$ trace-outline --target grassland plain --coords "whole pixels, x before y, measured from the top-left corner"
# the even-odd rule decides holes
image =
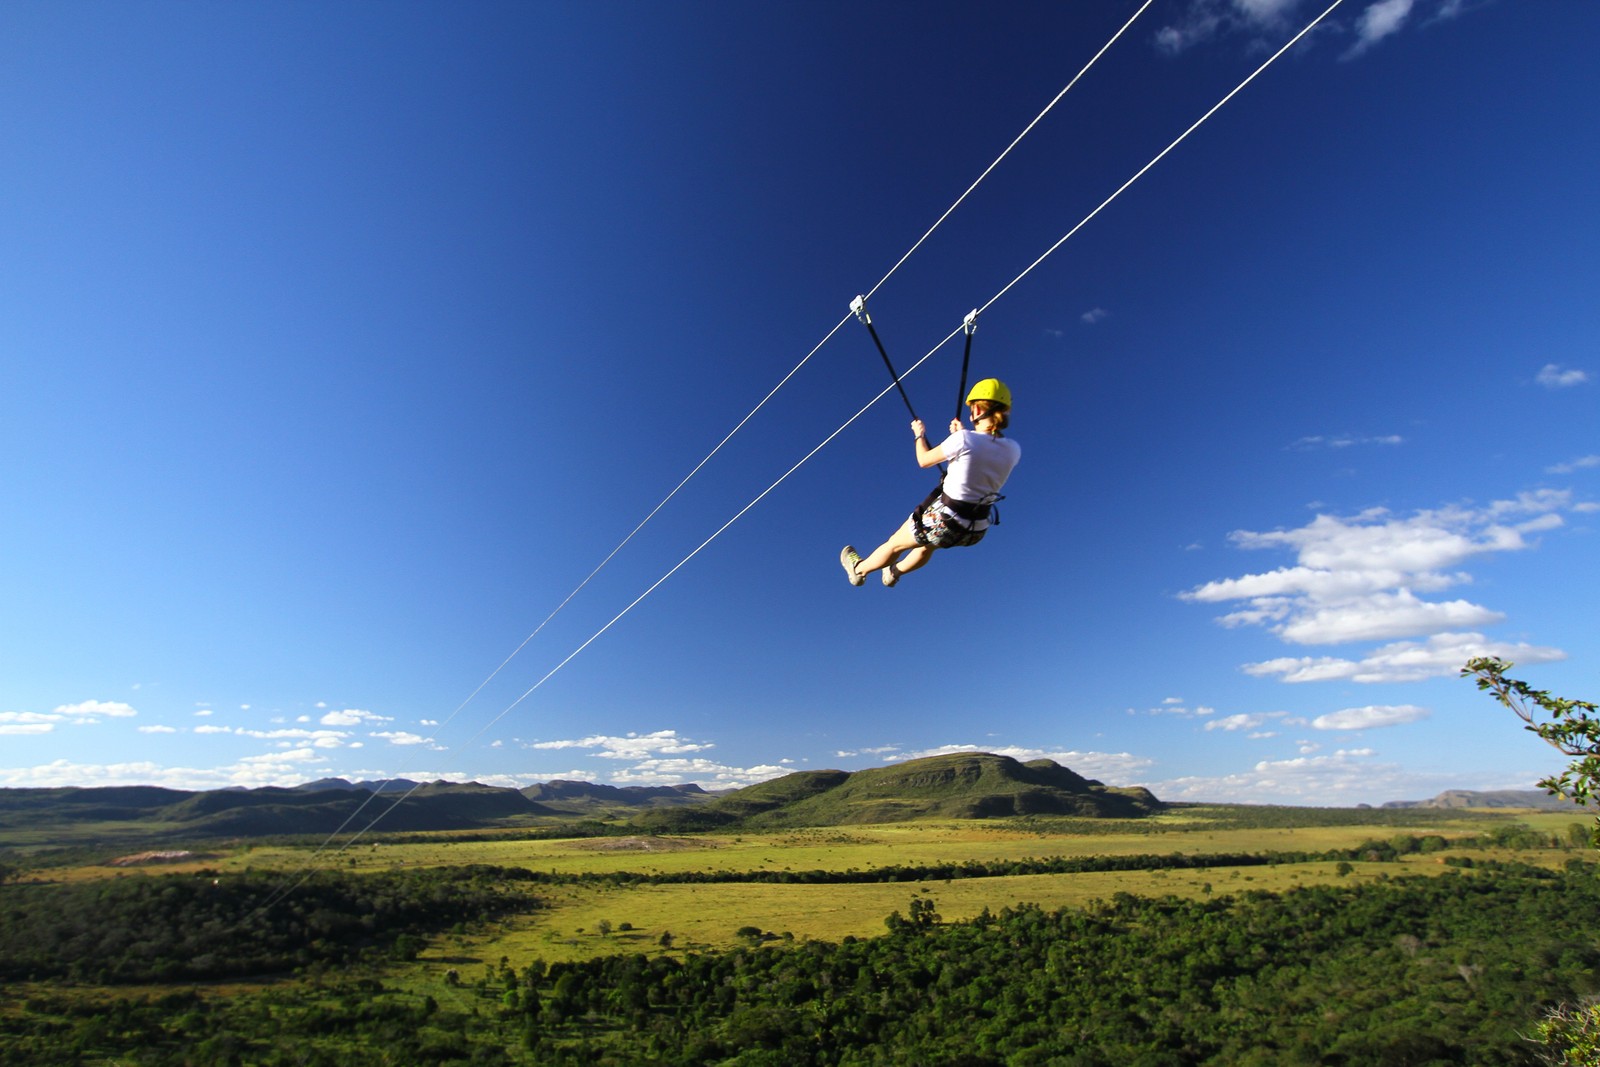
[[[34,996],[119,1004],[130,997],[199,996],[207,1003],[263,1004],[275,997],[321,996],[322,983],[360,983],[376,978],[411,1004],[433,999],[444,1011],[476,1016],[487,987],[496,997],[506,967],[591,961],[614,955],[704,957],[762,942],[780,953],[793,944],[879,938],[892,911],[911,916],[914,900],[949,923],[1024,905],[1072,909],[1120,896],[1199,899],[1322,885],[1354,886],[1412,875],[1471,880],[1495,875],[1482,869],[1485,860],[1511,860],[1552,868],[1600,859],[1573,830],[1587,825],[1582,816],[1517,811],[1214,809],[1196,807],[1141,820],[1022,819],[918,822],[762,832],[543,839],[520,827],[498,832],[407,834],[353,843],[191,842],[191,856],[149,867],[111,867],[115,846],[90,857],[74,848],[71,863],[23,868],[24,881],[59,882],[180,875],[278,872],[291,895],[300,876],[320,867],[356,875],[476,866],[527,869],[552,880],[525,885],[541,906],[454,926],[442,925],[415,943],[420,952],[366,958],[352,969],[319,965],[266,980],[109,987],[58,981],[24,982],[0,993],[0,1016],[23,1028]],[[1218,857],[1215,866],[1164,869],[1153,859],[1144,869],[929,878],[927,869],[967,864],[1175,855]],[[1224,858],[1327,854],[1407,839],[1430,841],[1428,849],[1373,862],[1361,858],[1229,864]],[[824,884],[740,879],[817,871],[843,873],[846,878]],[[908,880],[872,880],[870,872],[894,868]],[[723,876],[709,881],[671,880],[694,875]]]
[[[179,862],[141,868],[109,868],[101,862],[50,869],[49,880],[64,881],[206,871],[281,870],[287,875],[321,867],[360,872],[476,864],[523,868],[558,876],[633,874],[659,877],[697,873],[866,872],[885,868],[1099,856],[1321,853],[1408,835],[1467,839],[1515,821],[1556,840],[1576,822],[1571,816],[1518,812],[1374,812],[1353,819],[1299,812],[1306,825],[1241,825],[1238,811],[1189,807],[1139,821],[1073,819],[915,822],[759,833],[535,839],[519,834],[427,835],[317,847],[245,843],[199,851]],[[983,878],[814,885],[739,881],[685,884],[559,883],[538,888],[546,907],[472,931],[457,931],[433,942],[408,969],[425,983],[479,963],[580,960],[619,952],[672,953],[724,950],[750,941],[737,931],[753,928],[778,939],[833,941],[881,935],[887,914],[906,911],[913,896],[929,897],[945,920],[957,920],[1030,902],[1051,909],[1110,898],[1118,893],[1191,897],[1254,890],[1277,891],[1338,880],[1367,881],[1405,873],[1461,875],[1462,869],[1443,863],[1452,850],[1379,863],[1355,862],[1346,870],[1329,861],[1196,869],[1013,875]],[[1559,865],[1576,853],[1560,849],[1506,850],[1474,848],[1459,855]]]
[[[551,908],[506,922],[480,934],[456,936],[422,954],[418,961],[433,972],[468,963],[493,963],[503,956],[517,962],[540,958],[550,962],[578,960],[622,952],[662,953],[661,934],[671,933],[671,952],[725,950],[750,941],[736,932],[750,926],[779,939],[834,941],[882,935],[890,912],[907,914],[910,899],[926,896],[944,920],[958,920],[1031,902],[1049,910],[1109,899],[1121,891],[1139,896],[1174,895],[1189,898],[1254,889],[1274,891],[1338,880],[1372,881],[1403,873],[1461,875],[1461,870],[1430,861],[1423,863],[1354,864],[1351,874],[1339,876],[1335,862],[1183,871],[1091,872],[1074,874],[1010,876],[930,882],[815,885],[740,883],[701,885],[565,886],[546,892]]]
[[[1207,854],[1231,852],[1326,851],[1402,834],[1472,835],[1500,824],[1512,816],[1426,812],[1410,820],[1298,826],[1231,826],[1189,810],[1135,822],[1096,820],[912,822],[759,833],[699,834],[691,836],[527,840],[514,835],[470,840],[443,835],[402,843],[376,842],[318,850],[314,863],[360,870],[475,863],[522,867],[555,874],[630,872],[665,874],[693,871],[870,870],[884,867],[1051,857],[1159,853]],[[206,865],[228,870],[298,868],[308,863],[305,847],[248,846],[219,857]],[[1575,821],[1570,817],[1557,817],[1562,825]]]
[[[871,871],[883,868],[1092,856],[1320,853],[1408,835],[1467,839],[1515,821],[1557,840],[1576,821],[1569,815],[1421,811],[1325,825],[1308,812],[1305,826],[1239,825],[1201,809],[1185,809],[1136,823],[1022,820],[902,823],[780,832],[530,840],[518,835],[438,835],[319,849],[254,844],[218,850],[148,872],[271,870],[290,872],[325,866],[356,872],[476,864],[516,867],[562,876],[630,873],[666,877],[699,872]],[[1391,877],[1402,872],[1462,876],[1462,869],[1443,863],[1447,855],[1507,859],[1557,866],[1582,851],[1475,849],[1406,856],[1398,862],[1340,864],[1326,861],[1202,869],[1034,874],[968,879],[816,885],[743,882],[620,885],[603,882],[553,884],[537,890],[548,906],[474,931],[458,931],[436,940],[403,972],[430,986],[454,969],[463,975],[482,963],[580,960],[621,952],[657,953],[725,950],[750,941],[737,932],[750,927],[779,939],[832,941],[880,935],[890,911],[905,913],[913,896],[927,897],[947,921],[1032,902],[1047,909],[1081,905],[1117,894],[1199,896]],[[113,872],[97,865],[51,871],[66,880],[109,876]]]

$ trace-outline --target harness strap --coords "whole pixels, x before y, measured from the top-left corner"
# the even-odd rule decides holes
[[[940,490],[939,496],[941,503],[958,516],[969,522],[976,522],[988,519],[993,509],[993,505],[957,500]]]

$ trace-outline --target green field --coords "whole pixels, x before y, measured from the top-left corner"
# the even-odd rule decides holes
[[[1512,821],[1559,840],[1575,821],[1569,816],[1522,812],[1502,814],[1416,810],[1322,825],[1312,812],[1300,813],[1310,825],[1241,825],[1238,811],[1193,808],[1130,823],[1099,820],[914,822],[786,832],[529,840],[515,833],[470,840],[447,834],[337,846],[240,845],[206,850],[187,862],[112,870],[98,863],[51,869],[49,878],[70,881],[194,872],[282,872],[287,879],[316,868],[358,873],[479,864],[523,868],[558,876],[637,874],[651,878],[695,872],[866,872],[887,868],[1064,857],[1318,853],[1409,835],[1467,839]],[[726,950],[742,942],[735,932],[750,925],[783,939],[830,941],[881,934],[886,916],[920,893],[931,898],[948,921],[1031,902],[1047,908],[1082,905],[1117,894],[1199,896],[1247,890],[1280,891],[1303,885],[1388,878],[1401,873],[1459,873],[1444,860],[1455,854],[1556,865],[1583,852],[1548,848],[1451,850],[1381,863],[1357,863],[1345,874],[1331,861],[1183,870],[1099,871],[908,882],[812,885],[735,882],[704,884],[557,884],[538,891],[547,907],[475,930],[442,937],[417,960],[427,975],[502,958],[564,961],[623,952]],[[673,935],[670,950],[659,945],[663,932]]]
[[[162,842],[188,855],[128,867],[125,835],[61,847],[36,830],[0,835],[0,969],[0,1062],[50,1064],[578,1063],[942,1063],[943,1040],[992,1042],[977,1064],[1030,1063],[1065,1039],[1026,1025],[1034,1007],[1047,1007],[1099,1049],[1081,1063],[1231,1063],[1265,1026],[1288,1062],[1321,1062],[1331,1050],[1368,1049],[1345,1062],[1414,1062],[1395,1049],[1433,1049],[1434,1062],[1475,1062],[1476,1049],[1511,1049],[1549,1000],[1600,991],[1600,945],[1584,915],[1599,905],[1584,821],[1538,812],[1194,807],[1137,820],[1042,818],[917,822],[761,832],[547,838],[548,828],[400,835],[352,843],[239,841]],[[1354,1014],[1331,1015],[1318,1006],[1328,986]],[[882,1010],[912,1029],[884,1045]],[[917,984],[968,973],[932,1000]],[[970,1002],[963,1015],[943,1016],[937,1006],[950,996]],[[1028,959],[1009,974],[1011,945],[1027,945]],[[1251,948],[1266,933],[1279,940],[1278,956]],[[1172,954],[1159,968],[1144,966],[1143,953]],[[1397,1001],[1385,989],[1396,981],[1413,991]],[[969,952],[990,960],[960,969]]]

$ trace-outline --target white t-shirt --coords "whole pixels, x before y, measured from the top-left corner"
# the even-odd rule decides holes
[[[1020,457],[1020,446],[1012,439],[963,429],[952,434],[939,446],[949,467],[943,482],[944,493],[951,499],[980,504],[994,502]]]

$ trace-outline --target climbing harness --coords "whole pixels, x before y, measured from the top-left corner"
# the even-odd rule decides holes
[[[963,501],[950,497],[943,489],[943,479],[947,471],[945,463],[939,463],[940,481],[913,513],[919,541],[939,547],[952,547],[976,544],[982,538],[988,527],[1000,523],[995,503],[1005,497],[997,495],[994,501],[980,502]],[[1010,390],[998,379],[991,378],[980,381],[968,392],[966,385],[978,311],[974,308],[963,320],[965,340],[960,384],[955,419],[959,420],[967,404],[975,400],[990,400],[1011,407]],[[850,309],[867,328],[895,386],[914,420],[918,417],[866,309],[864,295],[859,295],[851,302]]]

